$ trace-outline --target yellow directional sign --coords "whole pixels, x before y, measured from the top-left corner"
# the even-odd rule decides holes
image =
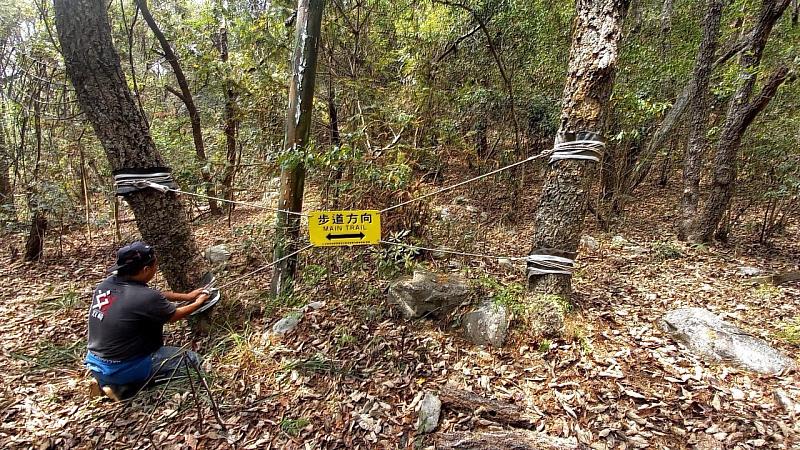
[[[309,235],[311,244],[315,246],[341,246],[378,244],[381,238],[380,212],[376,210],[347,210],[345,211],[310,211],[309,216]]]

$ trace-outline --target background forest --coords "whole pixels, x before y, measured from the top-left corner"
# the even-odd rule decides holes
[[[286,147],[298,4],[286,0],[111,0],[106,13],[127,85],[157,149],[185,194],[186,215],[201,246],[226,245],[233,258],[212,267],[224,282],[237,283],[210,317],[171,331],[172,340],[197,344],[215,368],[210,390],[218,396],[219,406],[206,398],[195,405],[177,392],[146,397],[126,419],[115,409],[81,407],[80,361],[85,350],[85,300],[121,245],[140,237],[131,207],[115,194],[108,154],[79,101],[65,64],[53,3],[47,0],[0,0],[0,221],[3,360],[20,372],[2,391],[0,442],[57,448],[116,441],[135,446],[282,448],[380,448],[430,445],[415,418],[424,393],[458,377],[468,391],[527,409],[524,426],[491,409],[491,418],[442,393],[449,414],[438,428],[454,433],[525,428],[600,448],[791,448],[798,434],[797,375],[760,376],[700,362],[662,336],[653,324],[669,307],[706,306],[795,356],[800,339],[797,280],[800,203],[800,5],[797,0],[632,0],[627,3],[610,99],[603,103],[605,150],[587,194],[587,222],[569,298],[554,300],[561,313],[555,332],[533,324],[525,292],[530,287],[516,258],[526,253],[542,224],[536,208],[551,166],[540,158],[448,193],[393,210],[382,218],[384,244],[370,249],[323,249],[301,254],[294,288],[271,296],[268,273],[244,279],[279,255],[287,224],[274,217],[281,197],[281,172],[302,164],[306,177],[303,209],[383,209],[550,150],[561,125],[566,80],[582,77],[569,71],[577,3],[557,0],[331,0],[324,2],[308,146]],[[508,308],[512,330],[503,349],[468,347],[456,336],[464,303],[452,317],[423,325],[403,321],[385,298],[391,282],[422,267],[465,276],[477,294]],[[301,316],[300,328],[282,340],[263,336],[274,321]],[[88,424],[98,418],[120,427],[116,432]],[[768,275],[760,286],[741,282],[752,275]]]
[[[173,168],[183,189],[233,199],[257,198],[287,159],[304,157],[313,185],[319,187],[322,205],[382,207],[406,193],[415,194],[420,182],[437,182],[452,159],[464,160],[476,173],[522,159],[549,147],[555,134],[569,51],[573,5],[568,2],[389,3],[332,1],[326,8],[319,54],[311,148],[301,157],[283,151],[294,6],[287,2],[161,2],[150,5],[150,14],[178,62],[198,115],[200,137],[194,142],[191,117],[165,50],[134,3],[109,3],[114,40],[132,91],[145,115],[156,146]],[[6,230],[27,230],[33,218],[44,216],[52,226],[100,228],[111,220],[110,170],[91,128],[78,109],[54,37],[52,7],[46,3],[4,2],[2,8],[3,117],[1,182]],[[691,81],[702,26],[697,2],[633,2],[627,17],[609,123],[607,156],[603,161],[601,186],[593,200],[595,214],[607,229],[621,222],[644,184],[678,183],[687,141],[686,113],[670,123],[669,112],[682,90]],[[766,243],[798,209],[798,86],[787,80],[744,135],[734,199],[718,236],[732,232]],[[735,58],[729,58],[710,74],[707,138],[711,145],[719,138],[740,72]],[[796,70],[798,37],[795,9],[778,21],[755,71],[764,79],[780,65]],[[758,2],[742,1],[725,4],[719,40],[720,53],[730,52],[744,38],[758,8]],[[527,184],[537,184],[535,179],[507,177],[498,180],[509,187],[509,206]],[[708,148],[704,173],[712,172],[713,158]],[[513,208],[505,208],[505,219],[518,221]]]

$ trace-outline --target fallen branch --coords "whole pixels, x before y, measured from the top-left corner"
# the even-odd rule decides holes
[[[754,278],[751,280],[755,284],[771,284],[776,286],[787,282],[800,280],[800,271],[790,271],[790,272]]]
[[[471,392],[449,387],[445,387],[440,390],[439,396],[442,402],[450,408],[472,412],[477,415],[500,423],[512,425],[525,428],[534,428],[539,417],[532,416],[524,407],[485,398]],[[494,448],[505,448],[503,446]]]
[[[543,433],[526,430],[514,430],[512,431],[477,432],[454,432],[441,434],[437,442],[437,449],[486,450],[503,449],[526,450],[549,450],[576,449],[580,448],[575,438],[562,438],[550,436]]]

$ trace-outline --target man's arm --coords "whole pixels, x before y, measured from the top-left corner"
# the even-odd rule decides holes
[[[167,300],[174,302],[183,302],[195,300],[203,291],[202,289],[197,289],[193,291],[188,293],[178,293],[170,291],[161,292]]]
[[[191,303],[177,308],[172,316],[170,317],[169,322],[175,322],[184,318],[198,309],[202,306],[205,301],[209,298],[208,294],[203,293],[197,296],[195,300]],[[178,294],[181,295],[189,295],[187,294]]]

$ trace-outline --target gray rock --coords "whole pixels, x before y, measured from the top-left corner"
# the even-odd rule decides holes
[[[505,269],[509,270],[513,270],[515,266],[512,260],[508,258],[499,258],[498,260],[498,264]]]
[[[419,433],[429,433],[435,430],[438,425],[442,404],[439,398],[434,393],[426,392],[419,405],[419,413],[416,426]]]
[[[205,250],[204,255],[207,260],[213,264],[216,264],[224,262],[230,259],[231,253],[224,244],[220,244],[209,247]]]
[[[272,327],[273,334],[281,336],[286,334],[294,330],[298,325],[301,317],[297,314],[292,314],[275,323]]]
[[[506,337],[509,323],[509,314],[506,306],[487,300],[482,303],[478,309],[468,313],[463,316],[463,326],[466,338],[477,345],[489,345],[495,347],[501,347]]]
[[[661,326],[666,333],[695,352],[711,361],[733,364],[754,371],[767,374],[776,374],[796,366],[794,361],[769,345],[766,341],[749,335],[741,329],[724,321],[718,316],[703,308],[680,308],[668,312],[662,317]]]
[[[599,243],[593,237],[588,235],[581,236],[580,243],[581,245],[588,250],[593,251],[597,250],[599,247]]]
[[[781,407],[784,411],[790,414],[794,414],[796,411],[795,403],[793,401],[786,393],[786,392],[779,388],[773,394],[776,401]]]
[[[307,304],[307,307],[314,310],[318,310],[324,307],[326,303],[327,302],[321,301],[315,301]]]
[[[615,235],[612,239],[611,242],[611,246],[615,248],[620,248],[628,244],[628,242],[623,236],[619,235]]]
[[[746,266],[742,266],[744,267],[739,267],[737,273],[738,275],[743,277],[748,276],[754,276],[759,275],[763,272],[761,269],[754,267]]]
[[[450,260],[452,261],[448,261],[448,268],[452,270],[459,270],[462,268],[462,264],[460,261],[454,260]]]
[[[437,274],[422,270],[415,270],[412,276],[402,278],[391,285],[388,291],[389,300],[399,306],[406,318],[417,318],[430,315],[440,316],[449,312],[466,299],[469,293],[469,287],[465,279],[455,274]]]
[[[453,213],[450,208],[446,207],[441,207],[436,210],[437,216],[441,221],[448,222],[453,220]]]
[[[568,301],[554,295],[547,295],[528,293],[524,300],[527,307],[527,322],[529,330],[535,335],[543,337],[562,337],[565,331],[565,321],[566,315],[570,306]]]
[[[641,246],[629,245],[627,245],[623,247],[623,251],[628,252],[626,253],[637,255],[641,255],[649,253],[649,249],[646,248]]]

